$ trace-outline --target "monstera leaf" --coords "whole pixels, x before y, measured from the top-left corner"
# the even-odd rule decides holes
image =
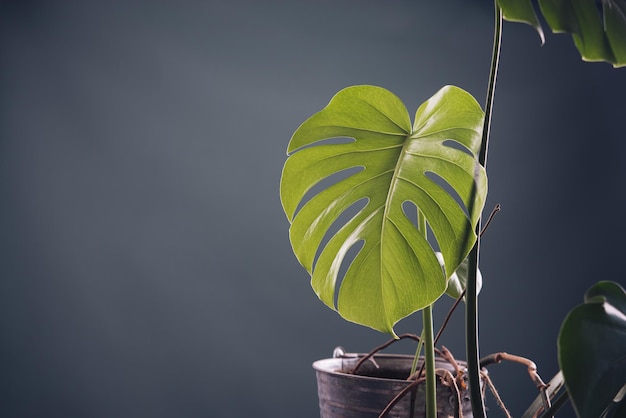
[[[626,388],[626,293],[622,287],[615,282],[598,282],[588,290],[585,296],[585,303],[572,310],[566,318],[560,331],[558,342],[559,362],[569,394],[577,414],[581,418],[601,417],[607,408],[618,409],[623,412],[626,407],[624,392]]]
[[[544,17],[554,32],[561,33],[570,33],[584,61],[605,61],[611,63],[616,67],[626,66],[626,0],[602,0],[601,2],[593,0],[538,0],[539,5]],[[502,10],[504,18],[511,21],[524,22],[536,28],[543,41],[543,32],[532,5],[532,0],[497,0]],[[602,18],[599,11],[598,2],[602,5]]]
[[[483,207],[486,194],[486,173],[475,157],[480,146],[483,112],[473,96],[456,87],[446,86],[419,107],[412,127],[406,108],[399,99],[387,90],[372,86],[353,86],[340,91],[325,108],[304,122],[291,138],[281,181],[281,201],[290,223],[290,239],[296,257],[311,275],[312,286],[322,301],[348,320],[394,335],[393,326],[400,319],[433,303],[446,289],[448,278],[467,256],[476,239],[474,230]],[[405,213],[406,202],[411,202],[429,226],[444,258],[443,269],[425,235],[424,228],[418,228]],[[351,208],[357,213],[343,222],[340,215]],[[333,184],[318,191],[313,187],[324,180]],[[359,248],[355,257],[343,260],[352,247]],[[340,272],[342,264],[349,265],[341,281]],[[332,227],[336,220],[340,225],[335,232]]]

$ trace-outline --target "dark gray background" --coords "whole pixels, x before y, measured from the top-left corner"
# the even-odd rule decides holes
[[[305,118],[322,108],[337,90],[352,84],[376,84],[393,91],[403,99],[411,112],[444,84],[457,84],[484,101],[493,28],[490,1],[327,0],[313,1],[188,1],[173,2],[3,1],[0,13],[0,190],[2,194],[0,251],[0,417],[315,417],[317,399],[312,362],[341,344],[351,351],[367,351],[388,337],[342,320],[318,301],[288,245],[288,224],[278,200],[279,177],[290,135]],[[481,266],[486,281],[481,300],[481,354],[506,351],[534,358],[546,380],[557,371],[555,341],[560,322],[594,281],[607,278],[623,283],[626,146],[624,142],[626,73],[606,64],[581,62],[568,35],[549,35],[544,47],[530,27],[506,23],[489,163],[490,187],[487,212],[498,202],[503,208],[484,239]],[[522,366],[498,366],[490,373],[514,416],[521,415],[535,391]],[[463,359],[462,313],[458,311],[442,342]],[[403,321],[397,331],[420,332],[419,315]],[[435,309],[439,323],[450,302],[446,300]],[[401,343],[396,350],[410,352],[415,346]]]

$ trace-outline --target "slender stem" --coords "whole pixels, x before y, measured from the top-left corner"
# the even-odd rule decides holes
[[[398,336],[389,340],[383,344],[375,348],[365,355],[360,358],[352,370],[347,373],[352,374],[356,374],[364,362],[370,360],[375,354],[384,349],[388,347],[392,344],[400,340],[405,339],[411,339],[418,342],[421,341],[421,337],[414,334],[406,333]]]
[[[436,384],[435,365],[433,319],[432,312],[432,304],[422,309],[423,319],[422,341],[424,345],[424,350],[425,356],[424,361],[426,377],[426,418],[437,418]],[[418,208],[417,213],[417,227],[419,232],[427,239],[427,223],[424,215]]]
[[[478,309],[477,286],[477,271],[479,263],[480,239],[478,235],[476,243],[469,255],[469,266],[466,296],[466,343],[469,387],[473,414],[476,418],[486,417],[485,408],[480,385],[480,360],[478,336]],[[494,0],[495,14],[495,23],[491,67],[485,109],[485,114],[479,158],[480,164],[486,167],[493,101],[495,89],[500,51],[502,24],[502,14],[496,0]],[[475,231],[479,236],[481,229],[481,220],[479,219]]]
[[[426,418],[436,418],[437,416],[436,382],[435,365],[434,340],[432,309],[432,304],[423,309],[423,329],[425,358],[426,390]]]
[[[423,345],[424,332],[422,330],[422,334],[420,335],[420,339],[417,345],[416,352],[414,356],[410,374],[409,376],[413,376],[417,370],[418,359],[419,359]]]
[[[497,77],[500,54],[500,50],[502,31],[502,12],[496,0],[494,0],[495,14],[495,21],[493,47],[489,81],[485,107],[485,115],[479,157],[479,162],[486,168],[490,132],[492,111]]]

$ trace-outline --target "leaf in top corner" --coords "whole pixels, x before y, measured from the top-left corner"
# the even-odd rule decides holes
[[[615,67],[626,66],[626,0],[538,0],[539,5],[544,18],[554,33],[570,33],[583,61],[604,61],[610,63]],[[531,0],[498,0],[498,4],[502,10],[504,19],[511,21],[527,23],[535,28],[543,39],[543,33]]]

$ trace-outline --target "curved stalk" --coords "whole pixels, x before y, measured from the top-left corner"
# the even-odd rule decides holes
[[[466,296],[466,343],[469,385],[473,415],[475,418],[486,417],[484,402],[480,386],[480,360],[478,336],[478,312],[477,283],[476,276],[479,262],[481,220],[479,220],[476,229],[478,237],[475,245],[469,255],[468,278]],[[502,25],[502,15],[501,10],[496,0],[494,0],[495,14],[495,23],[491,67],[485,109],[485,114],[479,158],[480,164],[486,167],[493,101],[499,61]]]

